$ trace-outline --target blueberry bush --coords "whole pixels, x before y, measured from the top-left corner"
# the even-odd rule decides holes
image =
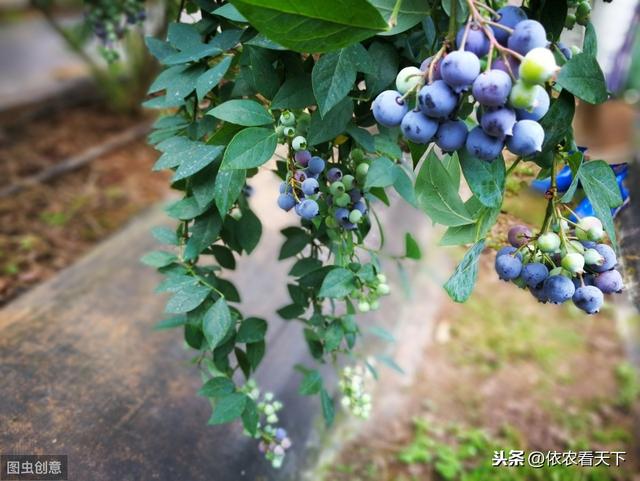
[[[261,239],[262,223],[251,208],[251,181],[260,169],[270,169],[280,180],[279,192],[273,192],[273,205],[290,212],[292,225],[284,229],[279,259],[296,258],[286,283],[292,301],[278,311],[280,317],[304,324],[304,341],[319,364],[351,364],[341,370],[339,404],[358,417],[367,417],[372,403],[366,384],[378,374],[373,362],[358,352],[362,331],[356,314],[376,309],[390,291],[379,251],[364,243],[371,232],[383,232],[375,206],[398,201],[421,209],[433,222],[448,227],[441,244],[471,246],[444,287],[454,301],[465,302],[476,283],[479,256],[502,207],[506,179],[522,161],[537,165],[540,179],[549,178],[547,213],[538,230],[516,225],[509,233],[510,244],[495,257],[498,276],[530,290],[541,302],[572,302],[588,313],[598,312],[604,295],[622,290],[622,278],[615,268],[617,247],[611,211],[622,202],[613,170],[603,160],[591,160],[575,143],[571,125],[577,101],[599,104],[608,98],[604,76],[596,60],[597,43],[587,0],[525,0],[519,8],[500,0],[189,0],[179,6],[190,22],[169,24],[167,38],[147,38],[147,47],[164,68],[151,86],[145,106],[162,112],[148,140],[162,153],[154,169],[172,171],[171,186],[182,195],[165,210],[178,223],[175,230],[157,228],[153,233],[168,249],[148,253],[142,260],[165,276],[157,291],[171,294],[165,310],[171,314],[159,327],[183,329],[185,342],[198,353],[194,360],[205,378],[200,394],[212,400],[211,425],[241,420],[247,435],[256,437],[259,449],[277,468],[293,442],[278,424],[282,404],[257,386],[253,376],[266,351],[267,320],[239,310],[240,292],[224,273],[235,268],[238,256],[251,255]],[[334,420],[334,398],[316,367],[299,366],[301,395],[317,395],[328,425]],[[597,217],[576,218],[570,207],[578,187],[589,197]],[[569,48],[558,41],[564,28],[584,30],[584,44]],[[119,31],[96,14],[96,32],[110,42]],[[421,249],[410,233],[406,233],[404,258],[420,259]],[[563,193],[557,187],[557,172],[568,165],[573,179]],[[127,22],[144,18],[136,2],[124,2]],[[463,179],[472,194],[466,201],[459,195]]]

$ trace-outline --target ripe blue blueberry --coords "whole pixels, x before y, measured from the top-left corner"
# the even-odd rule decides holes
[[[548,232],[540,235],[537,241],[537,245],[539,249],[543,252],[548,253],[552,253],[559,249],[561,242],[561,240],[558,234],[552,232]]]
[[[521,275],[522,278],[527,285],[532,288],[536,288],[546,280],[549,275],[549,271],[547,267],[543,264],[538,262],[534,262],[526,265],[523,267]]]
[[[514,27],[514,31],[508,39],[508,47],[513,50],[523,55],[525,55],[534,48],[542,47],[546,47],[547,43],[546,32],[542,24],[534,20],[525,20],[520,22]]]
[[[317,180],[313,178],[307,178],[302,184],[301,188],[303,193],[308,196],[314,195],[318,193],[320,189],[319,184]]]
[[[512,82],[510,76],[502,70],[496,69],[492,69],[477,76],[473,83],[472,92],[473,96],[481,105],[495,107],[502,106],[507,102],[512,86]]]
[[[503,71],[511,76],[512,75],[517,79],[519,76],[519,68],[520,62],[515,58],[510,55],[506,61],[501,57],[494,60],[492,64],[492,69],[499,70]]]
[[[335,219],[339,222],[341,222],[348,221],[350,213],[349,209],[343,208],[337,208],[335,212]]]
[[[615,269],[598,274],[598,276],[594,278],[594,285],[599,288],[602,292],[606,294],[619,293],[624,289],[624,284],[622,276],[619,271]]]
[[[572,297],[574,304],[580,309],[589,314],[594,314],[598,312],[603,304],[604,300],[603,292],[595,286],[583,286],[576,289],[574,294]]]
[[[544,88],[538,85],[534,87],[536,96],[532,110],[521,109],[517,109],[516,112],[518,120],[529,120],[538,121],[548,112],[550,105],[550,97]]]
[[[605,262],[600,266],[593,266],[592,269],[597,272],[601,273],[612,269],[616,266],[617,262],[617,258],[615,252],[609,245],[605,244],[597,244],[595,248],[603,257]]]
[[[504,146],[504,142],[498,138],[489,136],[483,131],[481,127],[476,127],[469,132],[465,145],[469,153],[480,159],[487,161],[492,161],[500,155]]]
[[[496,22],[504,26],[512,29],[519,23],[527,19],[527,15],[521,8],[514,6],[505,6],[497,11],[499,17]],[[506,46],[509,38],[510,33],[506,30],[498,27],[492,26],[494,36],[499,43]]]
[[[474,23],[470,27],[468,32],[464,49],[466,51],[472,52],[479,57],[484,57],[489,52],[490,46],[489,40],[480,26]],[[462,27],[458,32],[456,36],[456,47],[461,48],[463,38],[466,27]]]
[[[549,298],[547,297],[546,290],[544,286],[544,281],[543,283],[534,287],[530,287],[529,289],[531,293],[538,301],[542,303],[546,303],[549,302]]]
[[[308,171],[313,174],[319,174],[324,170],[325,166],[325,162],[322,158],[315,156],[316,157],[312,157],[309,161],[308,167]]]
[[[363,201],[365,200],[360,200],[354,204],[353,208],[360,211],[363,215],[367,213],[367,207],[365,202]]]
[[[310,152],[306,150],[300,150],[295,153],[294,157],[295,161],[303,167],[307,167],[309,162],[311,158],[312,157]]]
[[[402,95],[398,92],[393,90],[387,90],[378,95],[372,104],[372,109],[374,117],[378,123],[386,127],[394,127],[400,125],[404,116],[409,111],[407,103],[402,99]]]
[[[440,68],[441,64],[440,60],[434,64],[432,71],[432,79],[433,81],[442,79],[440,72]],[[433,55],[424,60],[420,66],[420,71],[426,72],[429,70],[431,63],[433,59]]]
[[[504,246],[497,252],[496,257],[499,257],[505,255],[513,254],[517,252],[516,248],[512,246]],[[522,256],[520,252],[518,252],[517,255],[522,260]]]
[[[440,124],[436,133],[435,140],[436,144],[445,152],[452,152],[464,147],[468,133],[468,129],[464,121],[460,120],[450,120]]]
[[[512,109],[505,107],[499,107],[497,108],[487,108],[483,113],[480,122],[482,128],[485,133],[495,138],[503,139],[507,136],[512,135],[514,126],[516,122],[516,114]]]
[[[531,231],[527,226],[523,225],[516,225],[511,228],[508,232],[508,238],[509,242],[513,247],[518,248],[524,245],[529,242],[533,235]]]
[[[523,265],[519,257],[512,255],[502,255],[495,258],[495,269],[500,279],[507,281],[513,280],[519,277],[521,273]]]
[[[401,124],[401,130],[405,138],[417,144],[426,144],[433,138],[438,128],[438,122],[435,120],[426,116],[420,110],[412,110],[405,115]]]
[[[303,218],[309,220],[313,218],[318,215],[319,211],[319,207],[316,201],[311,199],[304,199],[297,207],[297,213]]]
[[[477,56],[470,52],[457,50],[449,54],[443,59],[441,67],[441,73],[443,80],[457,92],[461,92],[469,87],[480,73],[480,62]]]
[[[292,194],[280,194],[277,201],[278,205],[281,209],[285,211],[290,211],[295,205],[296,207],[296,201]]]
[[[362,198],[362,192],[358,189],[352,189],[348,191],[348,193],[351,199],[351,202],[355,203],[361,200]]]
[[[335,167],[333,167],[328,170],[327,175],[327,179],[329,182],[333,182],[338,181],[343,178],[342,177],[342,172],[339,168]]]
[[[279,193],[284,194],[285,192],[289,192],[291,191],[291,187],[285,182],[284,181],[280,183],[279,188]]]
[[[511,137],[507,139],[507,148],[514,154],[525,157],[533,155],[541,151],[545,135],[544,130],[540,124],[532,120],[520,120],[513,126],[513,133]]]
[[[453,112],[457,105],[458,101],[458,97],[448,85],[442,80],[437,80],[432,83],[423,87],[418,94],[418,102],[423,113],[428,116],[438,119],[443,119],[447,117]]]
[[[571,279],[562,275],[552,275],[545,280],[544,284],[545,294],[549,301],[555,304],[561,304],[572,298],[576,289]]]

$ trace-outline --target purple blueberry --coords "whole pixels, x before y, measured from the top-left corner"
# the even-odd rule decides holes
[[[299,170],[294,173],[294,179],[300,183],[302,183],[306,180],[307,176],[307,174],[305,171]]]
[[[486,72],[482,73],[477,77],[473,83],[472,92],[474,97],[481,105],[495,107],[502,106],[507,102],[512,86],[511,77],[503,71],[498,69],[493,69]]]
[[[600,266],[592,266],[593,270],[600,273],[613,269],[617,263],[617,258],[615,252],[609,245],[605,244],[596,244],[595,250],[599,252],[604,258],[604,263]]]
[[[319,174],[324,170],[325,166],[325,162],[322,158],[315,156],[309,160],[308,169],[308,171],[312,174]]]
[[[401,130],[405,138],[417,144],[426,144],[433,138],[438,128],[438,122],[435,120],[426,116],[420,110],[414,110],[407,113],[404,117],[401,124]]]
[[[372,107],[373,115],[378,123],[386,127],[394,127],[398,126],[409,109],[406,101],[402,99],[402,95],[398,92],[393,90],[388,90],[380,93],[373,102]]]
[[[545,265],[541,263],[536,262],[525,265],[522,270],[521,276],[525,283],[531,288],[536,288],[542,284],[546,280],[549,275],[549,269]]]
[[[365,202],[363,201],[365,200],[359,200],[361,201],[356,202],[353,207],[355,210],[359,210],[364,216],[367,212],[367,207]]]
[[[527,15],[521,8],[514,6],[505,6],[497,11],[499,18],[495,21],[499,24],[512,29],[519,23],[527,19]],[[495,39],[501,44],[506,46],[510,35],[508,31],[499,27],[491,26]]]
[[[495,269],[500,279],[507,281],[513,280],[519,277],[523,267],[521,259],[516,256],[508,254],[506,255],[497,256],[495,260]]]
[[[511,228],[508,232],[508,238],[509,242],[513,247],[518,248],[524,245],[529,242],[533,235],[531,231],[527,226],[523,225],[516,225]]]
[[[483,131],[481,127],[476,127],[469,132],[465,145],[468,152],[478,158],[487,161],[492,161],[500,155],[504,146],[504,142],[500,139],[488,135]]]
[[[516,25],[513,32],[508,40],[508,47],[513,50],[525,56],[532,49],[546,46],[548,42],[546,36],[546,32],[542,24],[534,20],[524,20]]]
[[[329,182],[333,182],[341,180],[343,175],[341,170],[337,167],[333,167],[328,170],[327,174],[327,178]]]
[[[520,62],[515,58],[509,55],[507,62],[501,57],[494,60],[492,64],[492,69],[496,70],[500,70],[510,75],[513,75],[516,79],[519,78],[519,70]]]
[[[356,203],[362,199],[362,192],[358,189],[352,189],[348,191],[352,203]]]
[[[622,276],[619,271],[613,269],[608,271],[600,273],[594,280],[594,285],[598,288],[605,294],[620,293],[624,288],[624,284]]]
[[[310,152],[306,150],[301,150],[296,152],[294,158],[297,163],[304,167],[307,167],[309,162],[312,157]]]
[[[480,62],[477,56],[471,52],[457,50],[449,54],[443,59],[441,67],[441,73],[443,80],[457,92],[460,92],[470,87],[480,72]]]
[[[603,292],[598,288],[594,286],[583,286],[576,289],[574,295],[572,296],[573,302],[578,308],[589,314],[593,314],[598,313],[604,302]]]
[[[540,124],[532,120],[520,120],[514,125],[512,136],[507,139],[507,148],[514,154],[525,157],[533,155],[541,151],[545,135],[544,130]]]
[[[419,91],[418,100],[421,110],[426,115],[438,119],[443,119],[449,116],[453,112],[457,105],[458,101],[458,97],[448,85],[442,80],[437,80],[430,84],[425,86]]]
[[[468,133],[468,129],[464,121],[460,120],[452,120],[441,123],[436,133],[435,140],[436,144],[445,152],[453,152],[463,147],[465,143]]]
[[[516,122],[516,114],[512,109],[505,107],[500,107],[498,108],[488,108],[483,113],[480,122],[482,128],[485,133],[495,138],[503,139],[507,136],[513,134],[513,128]]]
[[[474,23],[470,27],[468,32],[464,49],[466,51],[472,52],[479,57],[483,57],[490,51],[490,43],[488,38],[485,33],[479,25]],[[462,42],[466,28],[467,27],[462,27],[458,32],[456,36],[456,44],[458,48],[461,48]]]
[[[497,252],[496,257],[500,257],[500,256],[513,254],[517,252],[516,248],[512,246],[504,246]],[[522,256],[520,252],[517,253],[520,259],[522,259]]]
[[[555,304],[561,304],[572,298],[576,289],[571,279],[562,275],[552,275],[545,280],[544,283],[545,294],[549,301]]]
[[[442,79],[440,71],[441,62],[439,59],[435,64],[432,71],[432,79],[433,81]],[[433,58],[433,55],[424,60],[420,66],[420,70],[424,72],[428,71]]]

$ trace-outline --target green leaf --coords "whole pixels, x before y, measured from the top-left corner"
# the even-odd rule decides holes
[[[462,23],[467,19],[469,15],[468,6],[466,0],[441,0],[441,2],[443,9],[447,15],[447,16],[451,16],[451,9],[452,2],[457,2],[456,11],[456,19],[457,23]]]
[[[322,385],[322,379],[320,373],[316,370],[310,370],[305,373],[302,381],[299,387],[299,394],[304,395],[312,395],[316,394],[321,391]]]
[[[330,271],[323,281],[318,295],[319,297],[336,298],[342,298],[348,296],[355,287],[355,275],[350,270],[340,267],[336,267]]]
[[[476,222],[470,224],[459,226],[449,227],[440,241],[439,245],[446,246],[458,245],[474,243],[485,237],[491,228],[495,223],[501,207],[493,208],[483,206],[474,196],[465,203],[468,209],[473,212]]]
[[[241,57],[241,79],[244,80],[253,91],[263,94],[267,99],[272,99],[280,87],[280,79],[273,65],[276,57],[273,51],[267,49],[245,45],[243,48],[243,53]]]
[[[306,107],[315,103],[315,98],[313,93],[311,75],[305,74],[288,79],[284,82],[274,97],[271,105],[272,109],[301,109]]]
[[[246,352],[248,361],[251,368],[254,372],[256,370],[264,356],[266,346],[264,341],[258,341],[260,342],[250,343],[246,345]]]
[[[224,339],[228,332],[233,326],[233,320],[230,311],[224,298],[221,297],[208,309],[203,318],[203,328],[204,334],[210,349],[216,348],[220,342]]]
[[[365,0],[352,0],[345,2],[338,0],[310,0],[295,2],[284,0],[230,0],[256,29],[272,40],[295,51],[304,52],[325,52],[339,49],[371,36],[378,32],[387,28],[387,24],[376,9]]]
[[[260,240],[262,233],[262,225],[258,217],[249,209],[244,209],[242,212],[242,216],[238,221],[238,230],[236,231],[236,235],[241,247],[249,254],[256,248]]]
[[[233,99],[225,102],[208,111],[206,115],[211,115],[221,120],[243,126],[258,126],[270,124],[274,122],[272,115],[259,103],[255,101],[247,99]]]
[[[617,207],[622,204],[622,199],[618,185],[614,174],[609,164],[601,160],[594,160],[596,161],[585,162],[579,172],[580,181],[586,195],[593,206],[597,217],[601,220],[614,248],[618,250],[615,228],[611,212],[611,209]]]
[[[335,410],[332,398],[326,390],[327,389],[322,388],[320,392],[321,403],[323,415],[327,427],[330,427],[333,423],[335,416]]]
[[[478,271],[478,263],[480,255],[484,249],[485,241],[481,239],[469,249],[461,262],[456,268],[453,274],[445,284],[444,287],[451,299],[459,303],[464,302],[470,297],[477,279]]]
[[[226,214],[238,198],[241,193],[245,183],[246,175],[246,170],[242,169],[235,170],[219,171],[215,179],[214,190],[214,197],[216,205],[220,213]]]
[[[304,258],[297,261],[293,266],[289,272],[289,275],[295,277],[299,277],[303,276],[308,273],[316,270],[322,268],[322,263],[319,259],[311,258]]]
[[[160,251],[151,251],[141,257],[140,261],[144,264],[151,267],[158,268],[166,267],[167,266],[178,260],[176,255],[168,252]]]
[[[303,233],[288,237],[281,247],[278,259],[281,260],[294,256],[299,253],[307,246],[310,241],[310,237],[303,232]]]
[[[341,323],[338,321],[334,321],[329,327],[324,334],[325,350],[329,352],[335,351],[339,346],[344,336],[344,334]]]
[[[356,78],[356,73],[360,64],[364,64],[364,68],[369,69],[366,60],[370,56],[361,44],[357,43],[336,52],[328,53],[322,56],[315,65],[312,72],[312,83],[314,94],[320,109],[320,113],[322,117],[332,108],[345,98],[354,85]]]
[[[185,247],[184,256],[185,260],[190,261],[195,259],[217,239],[222,227],[222,219],[214,208],[212,211],[196,218],[194,223],[190,230],[191,235]]]
[[[264,339],[267,329],[267,322],[263,319],[252,317],[245,319],[241,324],[236,339],[236,343],[252,343],[261,341]]]
[[[422,257],[420,248],[417,242],[410,233],[406,233],[405,238],[405,257],[408,258],[418,260]]]
[[[415,207],[417,207],[417,201],[415,195],[415,191],[414,186],[411,179],[405,170],[399,165],[395,165],[396,173],[396,178],[393,185],[395,189],[406,202]]]
[[[344,132],[353,115],[353,101],[349,98],[345,98],[336,105],[322,117],[319,111],[315,111],[311,117],[307,139],[309,145],[311,146],[334,139],[335,137]]]
[[[177,291],[168,302],[165,311],[169,313],[179,314],[191,311],[201,305],[211,292],[209,288],[201,285],[189,285]]]
[[[215,406],[211,417],[207,423],[211,425],[216,425],[230,422],[241,416],[244,410],[248,398],[245,394],[236,392],[223,397],[219,398]]]
[[[161,243],[165,244],[174,245],[178,245],[178,241],[177,236],[175,230],[162,226],[151,228],[151,232],[155,240]]]
[[[347,126],[346,133],[348,134],[354,139],[356,143],[360,145],[365,151],[370,152],[375,152],[375,140],[374,136],[365,129],[357,127],[354,123]]]
[[[244,428],[253,436],[256,434],[259,422],[260,415],[256,404],[254,400],[247,396],[246,400],[246,404],[242,414],[242,419]]]
[[[306,311],[305,307],[297,304],[291,304],[280,308],[277,312],[282,319],[289,320],[297,318],[302,315]]]
[[[171,329],[185,325],[187,322],[187,317],[182,315],[180,316],[174,316],[163,320],[157,323],[154,327],[155,330],[162,330]]]
[[[471,154],[465,149],[461,149],[459,156],[460,161],[460,165],[471,191],[475,194],[482,204],[488,207],[498,207],[502,205],[504,192],[506,170],[502,155],[490,163],[477,158]]]
[[[584,160],[584,155],[579,151],[574,153],[568,158],[567,162],[572,172],[573,177],[571,183],[569,187],[561,198],[559,202],[565,203],[569,203],[573,198],[578,187],[580,179],[580,171],[582,167]]]
[[[194,197],[187,197],[171,204],[164,209],[170,217],[182,220],[190,220],[204,213],[207,209],[207,205],[199,205]]]
[[[232,57],[224,57],[219,63],[199,76],[196,83],[196,91],[198,99],[202,100],[211,90],[217,86],[227,72],[232,62]]]
[[[401,374],[402,374],[406,373],[404,371],[396,362],[392,357],[385,355],[381,355],[376,357],[376,359],[377,359],[388,367],[392,369]]]
[[[218,8],[211,12],[215,15],[220,16],[229,20],[236,22],[241,22],[246,23],[247,19],[243,16],[238,11],[234,6],[230,4],[226,4]]]
[[[220,146],[212,145],[208,145],[201,142],[192,141],[183,137],[177,137],[161,143],[157,147],[164,152],[153,167],[154,170],[178,167],[178,168],[172,180],[174,182],[190,176],[202,170],[218,158],[222,152],[224,148]]]
[[[567,134],[571,129],[572,124],[575,111],[575,100],[572,94],[567,91],[563,91],[557,99],[552,104],[547,114],[541,119],[540,124],[543,128],[545,132],[545,137],[542,149],[543,152],[547,152],[553,149]]]
[[[581,53],[576,55],[564,65],[557,78],[557,84],[572,93],[577,97],[591,104],[598,104],[604,102],[608,97],[604,75],[596,59],[592,56],[585,53]]]
[[[459,158],[458,153],[454,152],[453,154],[445,154],[441,160],[442,163],[452,180],[454,185],[459,189],[461,177],[461,170]]]
[[[150,53],[162,63],[165,58],[177,52],[169,43],[159,39],[152,37],[147,36],[145,39],[145,43]]]
[[[415,186],[417,203],[422,210],[435,222],[443,225],[452,226],[469,224],[475,222],[459,195],[458,188],[454,183],[449,174],[432,149],[424,162],[417,177]]]
[[[393,185],[396,180],[398,172],[397,172],[395,163],[386,157],[378,157],[371,164],[366,177],[364,188],[368,190],[373,187],[387,187]]]
[[[551,38],[551,40],[557,40],[564,29],[566,17],[568,11],[567,0],[552,0],[554,1],[547,0],[543,5],[540,17],[541,22],[545,28],[547,33]]]
[[[223,397],[232,393],[235,391],[235,386],[232,380],[223,376],[218,376],[207,381],[198,392],[199,395],[207,397],[212,397],[214,398]]]
[[[391,44],[378,41],[372,43],[368,50],[371,57],[376,59],[376,69],[373,73],[365,75],[365,83],[367,87],[367,92],[373,97],[384,90],[395,81],[399,68],[399,63],[398,52]]]
[[[585,28],[585,33],[583,43],[583,52],[588,55],[593,57],[597,57],[598,50],[598,46],[597,35],[593,25],[590,21]]]
[[[418,24],[423,18],[428,16],[432,13],[429,7],[429,3],[423,0],[403,0],[400,4],[395,26],[389,30],[381,33],[378,35],[395,35],[403,32]],[[389,21],[393,10],[398,0],[369,0],[382,14],[385,19]]]
[[[227,147],[224,154],[221,170],[236,169],[246,169],[260,166],[270,160],[274,153],[277,145],[277,137],[273,129],[257,127],[249,127],[241,131],[235,135]]]
[[[377,337],[385,341],[392,343],[396,341],[395,337],[391,333],[385,329],[381,327],[377,326],[373,326],[368,329],[368,332]]]

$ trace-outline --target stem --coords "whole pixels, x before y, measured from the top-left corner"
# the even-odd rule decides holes
[[[399,13],[403,0],[396,0],[395,4],[388,22],[389,26],[392,28],[396,26]]]
[[[446,46],[444,44],[440,49],[435,55],[430,62],[427,74],[428,84],[432,83],[433,79],[433,71],[437,63],[444,54],[446,50]]]
[[[466,25],[461,43],[460,47],[459,45],[459,50],[463,51],[465,47],[468,37],[472,22],[472,18],[471,16],[468,20]]]
[[[510,175],[520,163],[523,159],[520,157],[518,157],[509,168],[506,172],[506,176]]]
[[[500,16],[500,14],[492,8],[485,4],[474,0],[474,3],[476,6],[486,10],[492,14],[493,16],[498,17]]]
[[[457,0],[451,0],[450,3],[451,9],[450,7],[449,29],[447,39],[450,43],[453,43],[455,39],[457,27]]]
[[[521,61],[524,58],[521,54],[503,46],[497,42],[493,33],[491,29],[486,25],[492,23],[490,20],[488,20],[481,15],[476,7],[473,0],[467,0],[470,12],[475,21],[480,25],[490,41],[490,44],[503,53],[511,55]]]

